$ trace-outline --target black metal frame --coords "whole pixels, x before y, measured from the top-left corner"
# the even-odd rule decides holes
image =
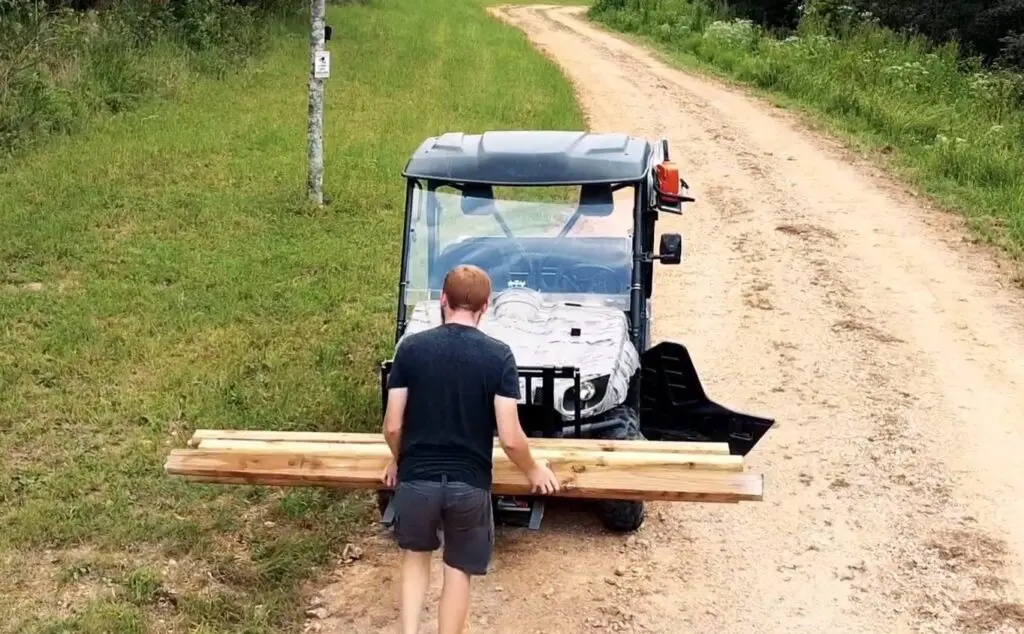
[[[633,264],[631,275],[629,318],[630,322],[630,338],[638,351],[643,352],[648,338],[646,300],[651,297],[653,284],[653,262],[660,257],[654,253],[655,230],[659,211],[681,214],[681,203],[694,201],[690,197],[682,196],[676,205],[660,204],[656,196],[662,194],[653,175],[654,166],[669,158],[667,139],[662,139],[657,150],[651,153],[650,162],[642,178],[637,180],[607,183],[615,191],[627,187],[634,187],[633,222]],[[399,341],[407,326],[407,306],[406,302],[409,240],[413,211],[414,189],[423,188],[418,177],[408,176],[406,180],[403,233],[398,291],[398,302],[396,320],[395,342]],[[428,180],[427,189],[432,192],[444,185],[459,187],[461,180]],[[428,231],[434,231],[434,208],[429,202],[425,211],[428,215]],[[554,185],[576,186],[582,183],[558,183]],[[428,260],[432,261],[437,254],[429,252]],[[428,245],[434,244],[431,233],[428,237]],[[529,187],[538,185],[524,183],[519,186]],[[688,188],[684,179],[681,186]]]
[[[539,421],[543,424],[540,429],[533,427],[530,431],[543,437],[566,437],[570,435],[576,438],[583,438],[583,432],[602,427],[600,423],[582,424],[581,408],[578,398],[574,403],[574,415],[571,423],[566,426],[555,406],[555,396],[554,381],[558,379],[572,379],[576,394],[580,393],[581,377],[580,369],[574,366],[519,366],[519,377],[525,379],[525,403],[519,405],[522,420]],[[388,398],[387,380],[394,360],[390,359],[380,363],[381,412],[386,411]],[[534,380],[540,380],[540,387],[535,389]]]

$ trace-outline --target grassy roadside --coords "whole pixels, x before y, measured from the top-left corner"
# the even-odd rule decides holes
[[[779,103],[808,112],[828,130],[881,157],[895,172],[946,208],[961,213],[979,238],[998,245],[1020,261],[1024,250],[1024,77],[983,71],[977,65],[958,63],[955,46],[930,47],[921,41],[902,38],[869,22],[845,28],[839,37],[826,35],[822,28],[806,22],[799,33],[784,40],[776,40],[744,20],[723,21],[691,0],[599,0],[588,14],[593,21],[640,39],[673,62],[747,85]]]
[[[446,130],[512,127],[583,127],[571,88],[555,67],[542,59],[519,33],[488,18],[476,0],[394,0],[330,9],[333,70],[327,86],[325,188],[334,201],[322,213],[304,205],[307,35],[301,32],[275,34],[260,62],[217,81],[204,78],[184,89],[175,102],[149,103],[130,113],[99,121],[81,136],[53,138],[0,176],[0,438],[0,632],[285,632],[302,618],[302,587],[360,525],[366,501],[320,491],[206,487],[173,481],[162,474],[163,456],[199,426],[339,430],[369,429],[378,423],[376,364],[390,349],[403,191],[399,170],[422,137]]]

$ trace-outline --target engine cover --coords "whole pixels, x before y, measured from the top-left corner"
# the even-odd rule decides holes
[[[594,397],[581,403],[581,417],[585,418],[600,414],[620,404],[625,400],[631,379],[640,367],[639,356],[629,337],[629,327],[626,314],[617,308],[562,302],[544,301],[540,293],[531,289],[509,289],[498,294],[480,322],[481,331],[509,345],[519,366],[574,366],[580,369],[581,384],[591,381],[595,387]],[[420,302],[412,309],[403,339],[411,334],[441,325],[441,304],[437,300]],[[570,379],[555,380],[555,407],[566,421],[575,417],[573,400],[566,400],[566,390],[573,385]],[[525,402],[525,380],[520,378],[521,402]]]

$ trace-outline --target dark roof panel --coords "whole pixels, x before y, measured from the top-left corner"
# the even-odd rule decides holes
[[[651,147],[647,140],[622,134],[596,133],[568,131],[494,131],[481,134],[448,133],[426,139],[414,153],[403,172],[403,176],[469,182],[491,183],[499,185],[549,185],[597,182],[622,182],[640,179],[645,175],[651,155]]]

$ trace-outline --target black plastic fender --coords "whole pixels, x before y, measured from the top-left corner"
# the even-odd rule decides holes
[[[640,397],[640,429],[647,440],[727,442],[732,455],[747,455],[774,424],[776,420],[736,412],[710,400],[706,395],[687,349],[681,344],[673,342],[662,342],[641,354]]]

